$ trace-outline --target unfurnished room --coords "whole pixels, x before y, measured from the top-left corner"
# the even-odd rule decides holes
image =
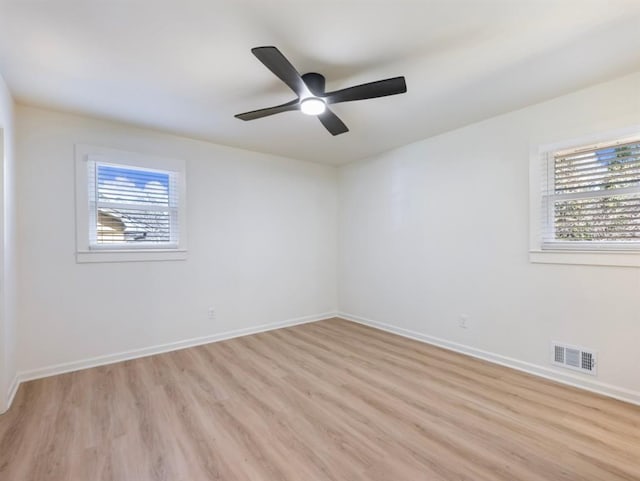
[[[640,0],[154,0],[0,0],[0,481],[640,481]]]

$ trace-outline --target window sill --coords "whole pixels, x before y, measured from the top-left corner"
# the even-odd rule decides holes
[[[579,251],[557,250],[529,250],[529,259],[531,263],[565,264],[574,265],[608,266],[629,267],[640,267],[640,251],[591,251],[583,250]]]
[[[76,263],[126,262],[170,261],[183,260],[187,259],[187,251],[183,249],[131,249],[127,250],[102,250],[80,251],[76,252]]]

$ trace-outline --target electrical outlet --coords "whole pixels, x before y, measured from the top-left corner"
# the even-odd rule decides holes
[[[461,314],[459,318],[458,323],[460,328],[467,329],[468,327],[469,316],[465,314]]]
[[[207,316],[209,320],[215,320],[216,315],[215,310],[213,307],[210,307],[207,312]]]

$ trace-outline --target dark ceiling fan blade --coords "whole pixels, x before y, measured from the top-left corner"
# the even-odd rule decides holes
[[[347,127],[337,115],[327,108],[323,113],[318,115],[319,120],[330,133],[335,136],[350,131]]]
[[[296,93],[300,97],[312,96],[302,77],[293,66],[279,50],[273,46],[265,46],[261,47],[256,47],[252,49],[252,53],[270,70]]]
[[[330,104],[342,102],[361,100],[386,96],[404,93],[407,91],[405,79],[403,76],[363,84],[331,92],[325,94],[324,98],[326,102]]]
[[[235,115],[235,117],[245,121],[257,119],[268,116],[283,112],[295,110],[299,109],[299,99],[295,99],[291,101],[277,106],[251,111]]]

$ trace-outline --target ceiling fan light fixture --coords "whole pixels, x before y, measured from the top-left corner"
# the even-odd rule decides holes
[[[326,107],[324,100],[316,97],[309,97],[301,101],[300,109],[304,114],[311,115],[317,115],[321,114],[325,111]]]

